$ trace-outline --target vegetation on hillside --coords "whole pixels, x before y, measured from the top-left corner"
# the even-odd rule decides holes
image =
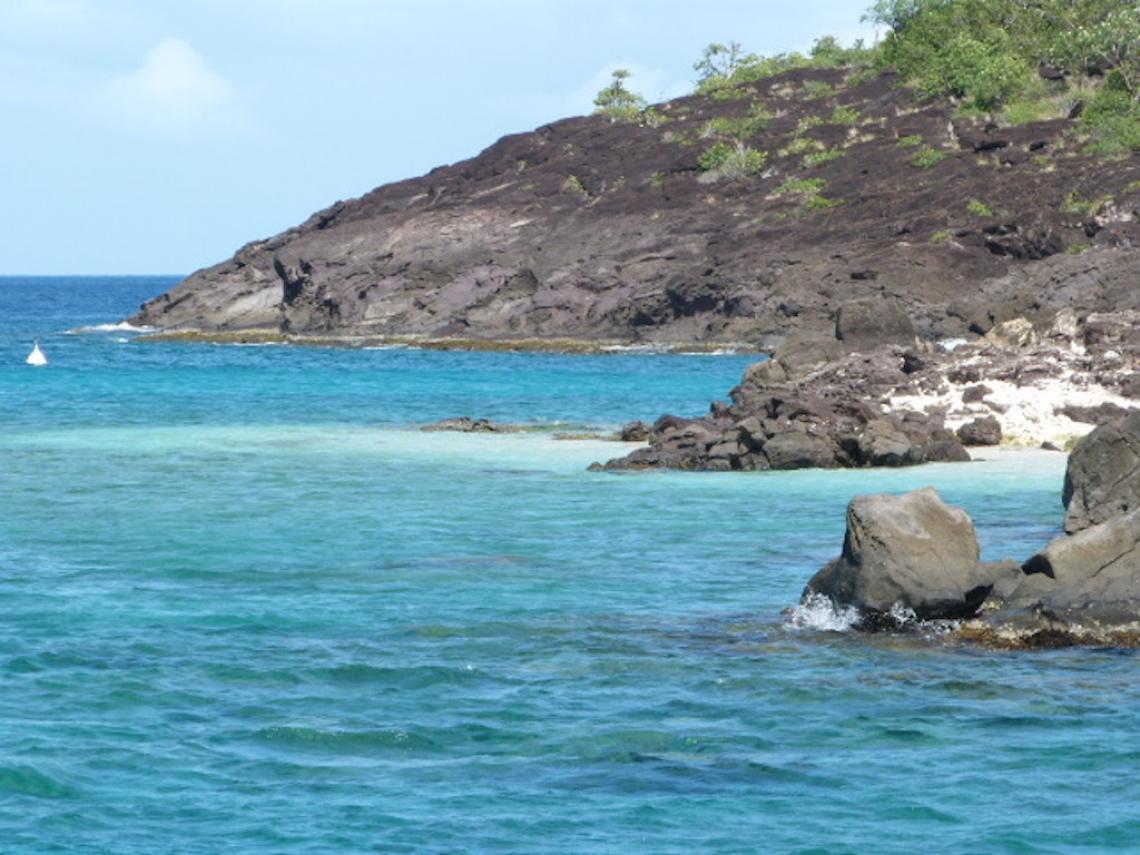
[[[1088,132],[1090,152],[1117,156],[1140,151],[1140,3],[1107,0],[875,0],[865,18],[886,30],[879,44],[868,46],[860,41],[846,48],[830,35],[818,39],[809,53],[788,53],[766,56],[748,52],[737,42],[708,45],[695,65],[697,92],[722,101],[750,98],[748,85],[788,70],[849,68],[851,83],[879,70],[893,67],[920,98],[947,97],[955,100],[961,113],[992,117],[1003,124],[1022,124],[1050,119],[1080,117]],[[597,112],[615,121],[652,122],[661,117],[623,85],[629,73],[620,70],[597,98]],[[745,141],[760,129],[759,125],[717,132],[701,166],[752,157],[748,167],[730,170],[733,178],[759,173],[762,152],[751,153]],[[808,99],[828,97],[827,85],[815,81],[816,89],[802,93]],[[835,121],[854,124],[855,116],[842,116]]]
[[[868,19],[889,29],[878,50],[877,65],[894,67],[924,95],[957,97],[966,109],[994,112],[1011,123],[1080,114],[1093,136],[1093,150],[1109,155],[1140,150],[1140,5],[1119,0],[899,0],[878,0],[868,12]]]

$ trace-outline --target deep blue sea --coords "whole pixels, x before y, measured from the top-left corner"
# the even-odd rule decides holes
[[[164,278],[3,279],[0,287],[0,853],[252,853],[1055,853],[1140,851],[1140,674],[1136,652],[1105,649],[997,653],[923,636],[863,637],[788,618],[806,579],[841,547],[845,503],[853,494],[933,485],[975,515],[987,557],[1024,557],[1059,533],[1064,456],[1041,453],[896,471],[717,474],[586,472],[587,464],[622,452],[613,442],[556,440],[555,435],[673,412],[696,416],[737,382],[749,359],[737,356],[571,356],[140,343],[125,330],[68,331],[113,323],[174,282]],[[415,426],[458,414],[533,424],[535,430],[509,435],[422,434]],[[51,364],[35,369],[23,363],[37,335]]]

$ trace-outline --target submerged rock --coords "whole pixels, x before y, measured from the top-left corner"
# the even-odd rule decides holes
[[[847,528],[841,555],[819,571],[807,584],[803,598],[824,595],[836,606],[857,608],[868,626],[891,622],[891,616],[906,612],[921,620],[973,617],[992,589],[999,573],[993,565],[982,565],[977,537],[971,519],[963,509],[945,504],[935,489],[928,487],[902,496],[886,495],[860,496],[851,501],[847,510]]]
[[[1066,509],[1065,530],[1071,534],[1107,520],[1112,517],[1140,507],[1140,411],[1098,427],[1078,442],[1069,458],[1062,497]]]
[[[446,419],[421,427],[422,432],[440,432],[445,431],[469,433],[497,433],[516,432],[522,429],[517,426],[497,423],[484,418],[475,419],[466,416]]]

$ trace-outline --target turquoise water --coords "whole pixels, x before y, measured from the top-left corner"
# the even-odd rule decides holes
[[[618,453],[613,443],[556,441],[566,427],[604,427],[670,410],[695,415],[735,384],[748,360],[739,357],[553,356],[142,344],[120,330],[68,335],[70,328],[116,321],[167,280],[5,280],[0,288],[0,851],[7,853],[341,853],[387,852],[652,853],[1112,852],[1140,845],[1140,689],[1134,652],[1111,650],[998,653],[913,637],[865,638],[793,625],[785,616],[811,572],[839,550],[846,501],[853,493],[934,485],[975,514],[987,557],[1023,556],[1059,533],[1062,456],[1042,454],[899,471],[725,475],[587,473],[587,464]],[[460,414],[534,423],[536,431],[507,436],[424,434],[408,426]],[[53,363],[40,370],[22,364],[36,334]]]

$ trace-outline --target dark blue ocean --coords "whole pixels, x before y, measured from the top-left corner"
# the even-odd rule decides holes
[[[141,343],[114,323],[174,281],[160,278],[7,279],[0,289],[0,853],[202,853],[1052,853],[1140,851],[1140,670],[1135,652],[1105,649],[997,653],[924,635],[861,637],[789,610],[810,575],[840,549],[845,504],[853,494],[933,485],[976,517],[987,558],[1024,557],[1060,533],[1062,454],[992,454],[989,461],[895,471],[721,474],[589,473],[586,465],[621,453],[614,443],[555,438],[669,412],[695,416],[739,381],[748,357],[634,355],[572,356]],[[530,424],[534,430],[504,436],[421,433],[416,425],[460,414]],[[51,364],[34,369],[23,362],[37,336]]]

